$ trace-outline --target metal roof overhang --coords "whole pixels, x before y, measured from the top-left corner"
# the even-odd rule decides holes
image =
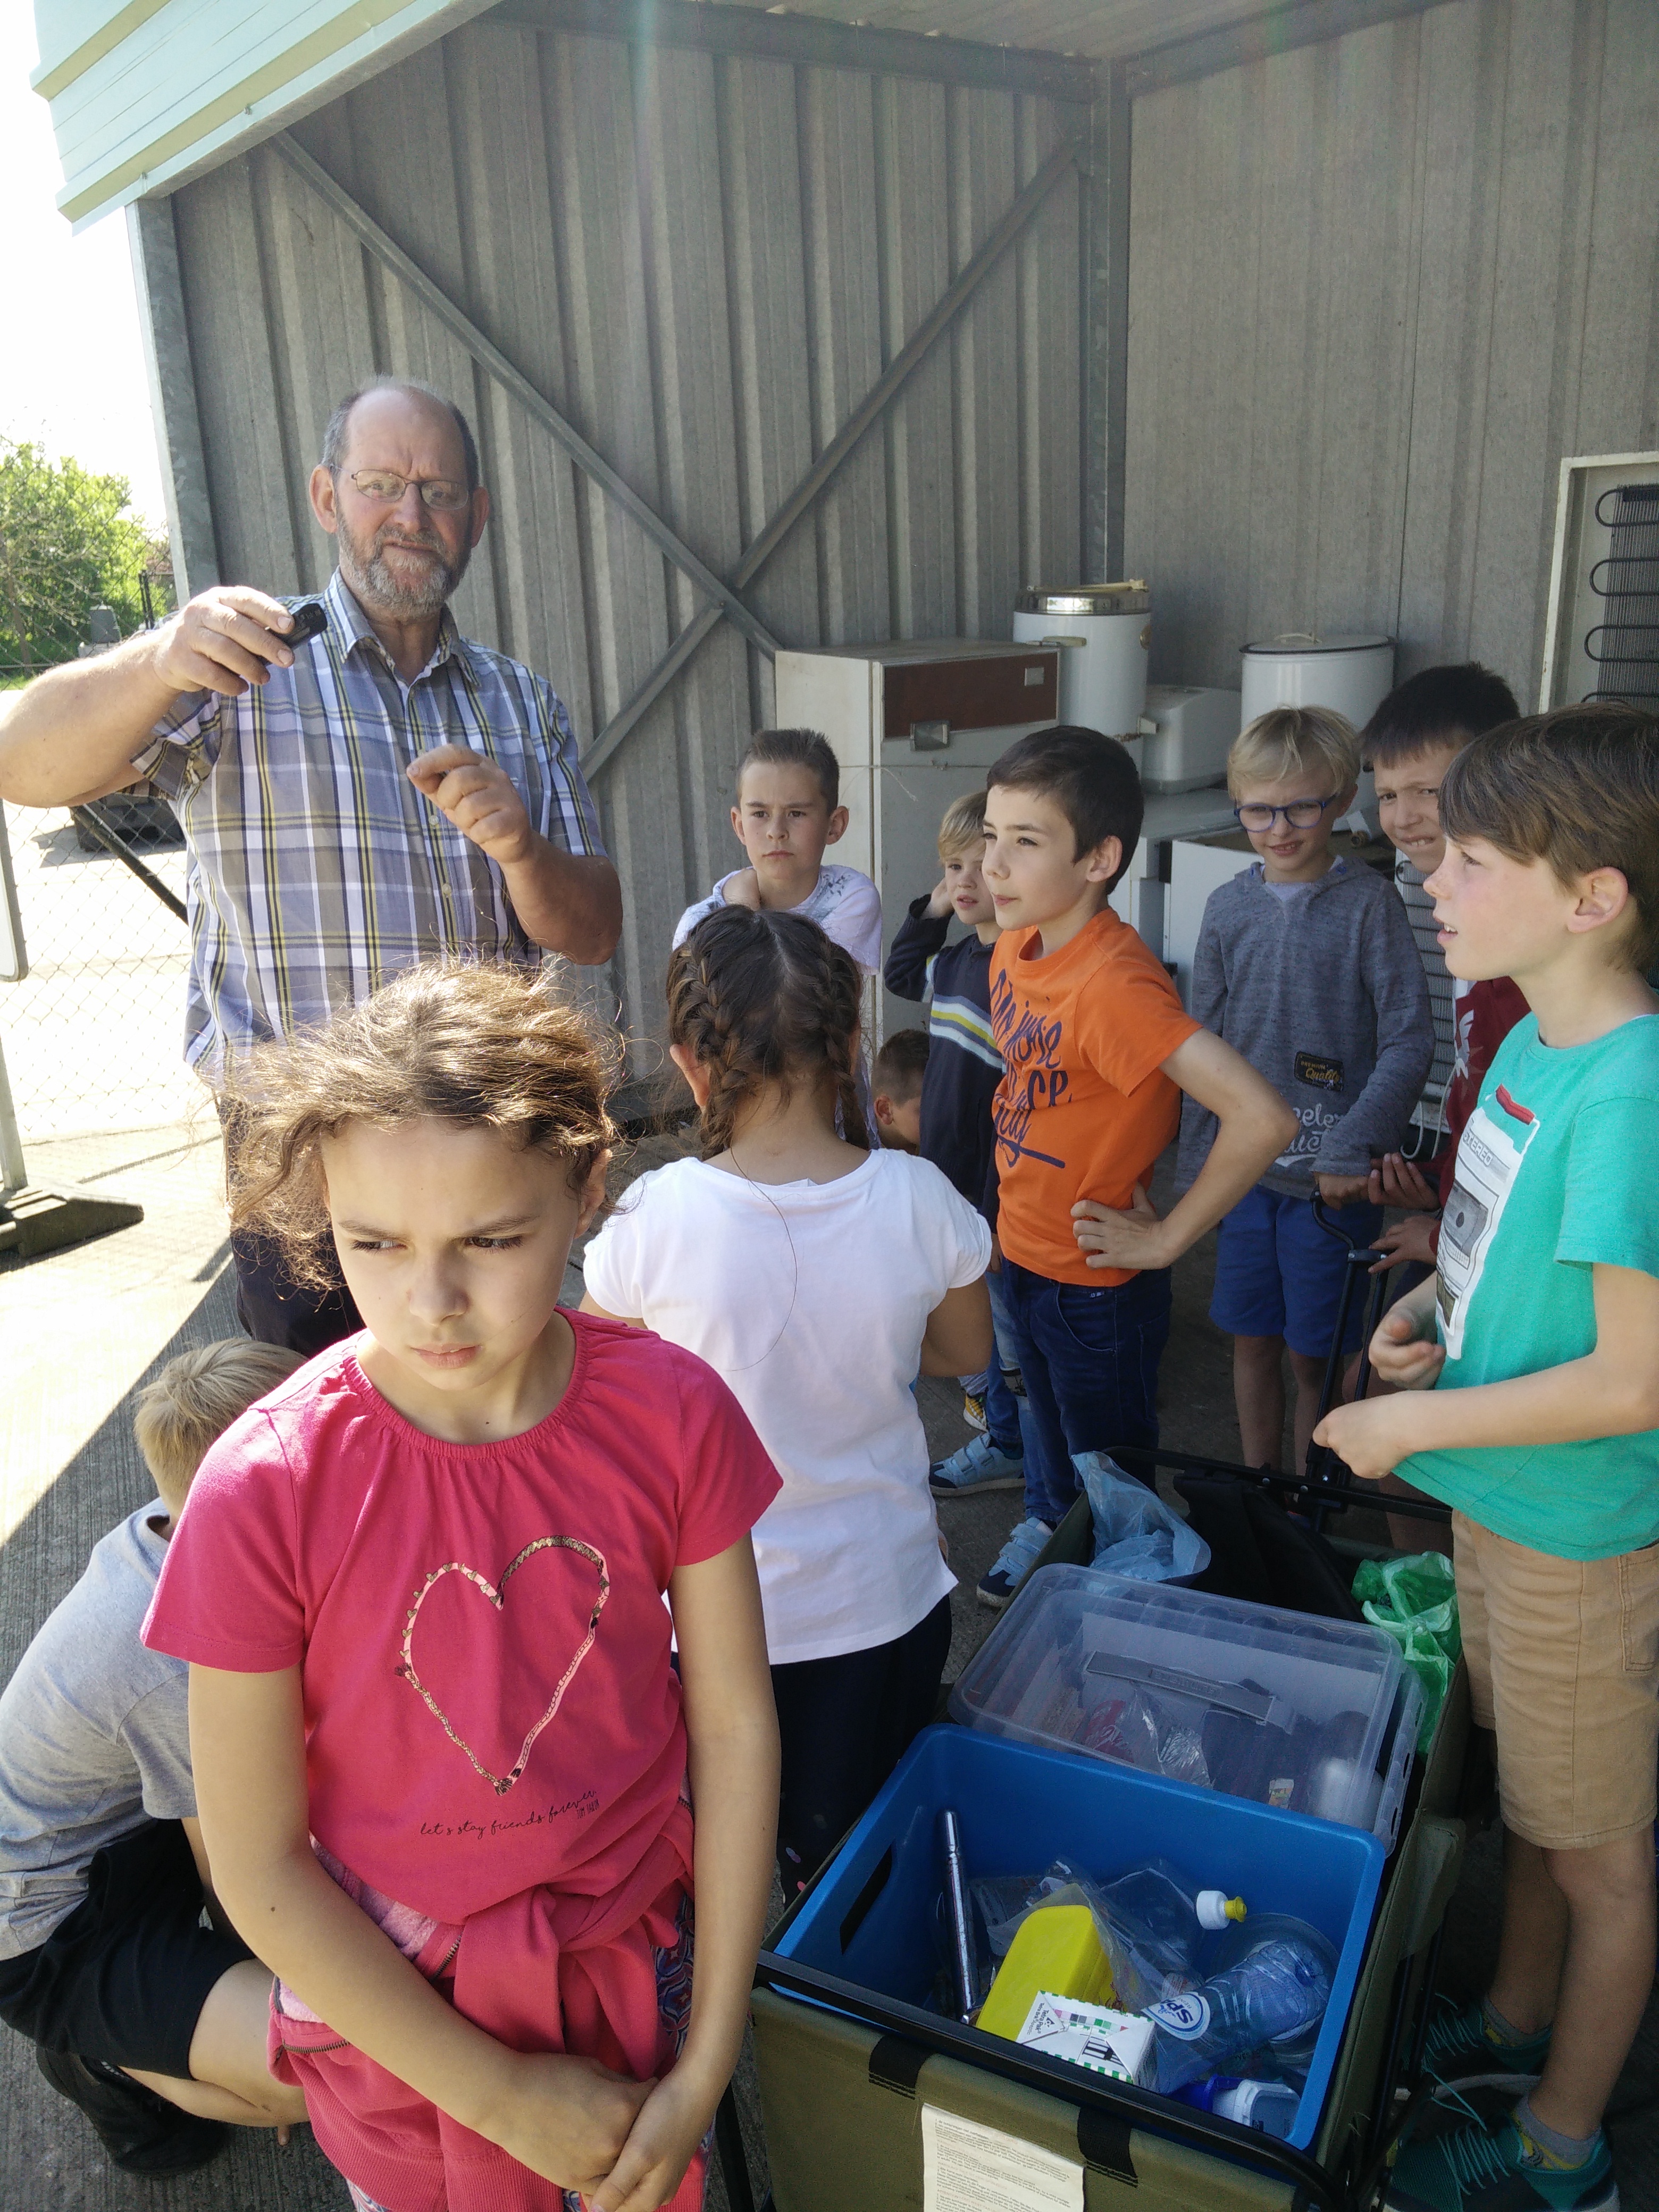
[[[128,202],[181,183],[486,9],[488,0],[35,0],[40,61],[30,82],[48,101],[66,181],[57,204],[77,230]]]
[[[124,204],[178,186],[489,9],[495,0],[35,0],[41,59],[31,82],[49,102],[66,181],[57,204],[78,230]],[[988,82],[1007,77],[1072,100],[1091,97],[1097,65],[1109,64],[1127,95],[1420,9],[1421,0],[795,0],[782,9],[763,0],[501,0],[507,11],[635,38],[772,52],[781,58]]]

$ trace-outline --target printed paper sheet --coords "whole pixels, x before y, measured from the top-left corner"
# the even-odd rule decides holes
[[[1084,2212],[1083,2166],[1008,2134],[926,2105],[921,2114],[924,2164],[923,2212]]]

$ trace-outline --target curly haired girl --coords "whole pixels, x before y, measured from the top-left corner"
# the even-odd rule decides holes
[[[447,966],[412,970],[312,1037],[270,1050],[250,1073],[232,1207],[235,1225],[272,1239],[302,1277],[331,1244],[367,1324],[245,1415],[208,1454],[160,1583],[146,1640],[191,1662],[191,1738],[202,1826],[224,1907],[276,1971],[269,2048],[277,2078],[304,2087],[316,2135],[365,2205],[401,2212],[559,2212],[574,2190],[605,2212],[701,2203],[702,2139],[735,2059],[767,1897],[776,1790],[776,1741],[749,1530],[778,1481],[732,1395],[698,1360],[558,1306],[570,1242],[600,1203],[610,1144],[606,1057],[580,1018],[509,970]],[[690,1972],[693,1870],[700,1909],[695,1972]]]
[[[702,1109],[702,1158],[676,1161],[636,1182],[586,1251],[585,1311],[624,1318],[700,1355],[731,1385],[783,1478],[783,1491],[754,1531],[783,1752],[779,1859],[787,1895],[805,1881],[873,1796],[911,1737],[932,1716],[950,1638],[950,1588],[928,1486],[928,1447],[910,1385],[916,1375],[969,1373],[989,1361],[993,1334],[984,1282],[991,1237],[981,1218],[929,1162],[869,1146],[858,1082],[860,969],[816,925],[790,914],[730,908],[702,921],[673,954],[667,979],[672,1054]]]

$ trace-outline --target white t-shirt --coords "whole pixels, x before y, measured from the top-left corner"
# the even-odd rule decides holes
[[[735,1394],[782,1478],[783,1489],[753,1530],[771,1661],[784,1664],[868,1649],[904,1635],[955,1585],[939,1550],[927,1441],[912,1389],[928,1316],[950,1291],[978,1279],[990,1258],[989,1228],[934,1165],[914,1156],[879,1149],[835,1182],[759,1185],[699,1160],[675,1161],[640,1178],[588,1247],[583,1262],[586,1288],[599,1305],[702,1356]]]
[[[804,902],[788,911],[812,921],[847,951],[866,971],[874,972],[881,964],[882,918],[879,895],[872,881],[860,872],[840,865],[824,865],[820,870],[817,884]],[[717,883],[710,896],[687,908],[677,926],[672,942],[677,947],[696,924],[725,905],[724,887],[739,871],[733,871]]]

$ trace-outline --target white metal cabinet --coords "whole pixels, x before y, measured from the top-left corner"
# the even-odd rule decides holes
[[[818,729],[829,738],[841,769],[841,799],[850,812],[847,833],[826,856],[871,874],[883,897],[884,955],[913,899],[932,890],[940,875],[936,839],[942,815],[955,799],[983,786],[988,769],[1015,739],[1058,720],[1058,652],[1000,641],[944,640],[854,646],[813,653],[781,651],[775,664],[777,726]],[[878,1042],[890,1028],[918,1025],[915,1005],[878,992],[873,1019]]]

